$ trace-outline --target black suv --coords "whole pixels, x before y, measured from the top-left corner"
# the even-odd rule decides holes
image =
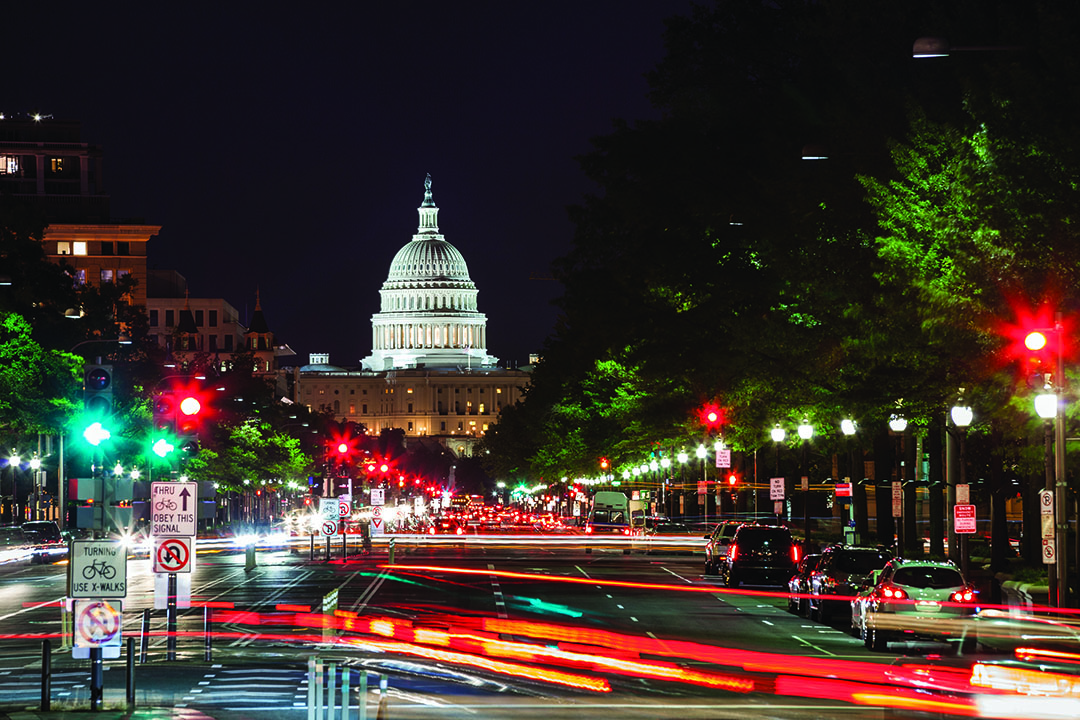
[[[740,583],[786,587],[788,581],[795,572],[799,557],[799,547],[795,544],[787,527],[768,525],[740,525],[728,547],[727,555],[721,567],[721,572],[728,587],[738,587]]]
[[[851,600],[873,572],[884,568],[893,556],[884,550],[872,548],[835,545],[825,549],[815,571],[809,576],[808,587],[810,616],[821,622],[827,622],[832,611],[842,611],[846,617],[850,614]]]

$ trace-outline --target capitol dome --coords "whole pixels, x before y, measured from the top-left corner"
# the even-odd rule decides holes
[[[437,221],[438,211],[432,198],[431,179],[429,174],[424,183],[425,190],[423,202],[419,208],[419,226],[411,241],[401,248],[392,261],[387,279],[380,290],[380,312],[372,316],[373,353],[361,361],[366,369],[377,371],[405,368],[432,367],[491,367],[498,361],[486,353],[486,316],[476,311],[477,290],[469,275],[467,265],[461,253],[440,234]]]

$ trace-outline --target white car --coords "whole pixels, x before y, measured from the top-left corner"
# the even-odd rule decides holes
[[[974,651],[977,640],[973,617],[977,611],[977,590],[965,580],[954,563],[896,558],[889,562],[852,601],[852,627],[861,637],[866,647],[876,651],[886,651],[888,642],[914,640],[959,641],[958,649],[962,654]]]

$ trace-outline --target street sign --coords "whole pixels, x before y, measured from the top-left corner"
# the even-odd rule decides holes
[[[370,504],[374,506],[381,506],[385,504],[384,488],[373,488],[370,492]]]
[[[778,478],[770,478],[770,500],[783,500],[785,497],[785,479],[782,477]]]
[[[835,493],[836,497],[852,497],[852,483],[836,483],[835,488]]]
[[[103,648],[102,658],[118,658],[120,653],[122,619],[121,604],[100,600],[76,600],[74,604],[74,629],[73,658],[88,658],[90,649]]]
[[[1043,564],[1051,565],[1057,563],[1055,538],[1042,538],[1042,554]]]
[[[901,481],[892,481],[892,517],[899,518],[903,516],[902,505],[903,494]]]
[[[198,513],[198,484],[194,482],[151,482],[151,535],[156,536],[183,536],[194,537],[196,533]]]
[[[338,533],[339,519],[339,501],[335,498],[322,498],[320,501],[320,517],[319,526],[320,534],[324,536],[336,535]]]
[[[968,484],[957,484],[955,487],[955,504],[960,505],[967,505],[970,501],[970,493]]]
[[[1044,489],[1044,490],[1039,491],[1039,502],[1040,514],[1043,515],[1054,516],[1054,491]]]
[[[74,598],[111,599],[124,598],[126,593],[127,550],[118,541],[104,540],[73,540],[69,562],[68,587],[68,596]]]
[[[697,495],[702,496],[707,495],[707,483],[704,481],[697,481]]]
[[[382,506],[378,505],[372,506],[372,511],[370,523],[370,535],[383,534],[385,529],[384,522],[382,515]]]
[[[959,534],[971,534],[976,532],[976,506],[969,504],[958,504],[954,506],[954,531]]]
[[[192,560],[194,553],[194,539],[189,537],[153,537],[153,573],[190,573],[192,569]]]
[[[343,519],[349,517],[351,514],[351,497],[346,495],[338,497],[338,517]]]
[[[716,467],[728,469],[731,468],[731,448],[726,448],[716,452]]]
[[[779,515],[783,514],[784,504],[782,500],[774,501],[774,514],[779,516]]]
[[[808,476],[801,476],[801,490],[804,492],[809,492],[809,480]]]

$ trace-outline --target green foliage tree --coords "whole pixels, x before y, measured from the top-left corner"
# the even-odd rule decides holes
[[[65,427],[80,409],[82,396],[77,390],[82,365],[79,359],[65,352],[45,349],[32,338],[32,327],[22,316],[12,312],[0,311],[0,428],[7,434],[56,433],[58,428]]]

